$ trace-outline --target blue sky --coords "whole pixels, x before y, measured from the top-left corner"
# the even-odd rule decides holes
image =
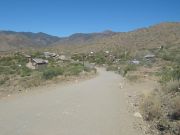
[[[111,30],[120,32],[129,31],[139,28],[144,27],[163,22],[180,22],[180,0],[0,0],[0,30],[26,31],[37,32],[43,32],[54,35],[61,36],[67,36],[74,33],[81,32],[83,33],[98,32],[111,29]]]

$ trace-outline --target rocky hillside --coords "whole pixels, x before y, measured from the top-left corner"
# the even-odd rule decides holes
[[[91,50],[92,51],[96,51],[104,49],[117,49],[117,47],[121,47],[134,49],[155,48],[162,46],[169,46],[173,45],[180,46],[180,23],[163,23],[156,25],[146,28],[138,29],[130,32],[118,33],[115,34],[104,38],[97,38],[95,39],[91,42],[83,42],[83,47],[82,45],[78,45],[71,50],[75,51],[87,51]],[[56,48],[67,49],[72,49],[69,47],[65,46],[61,47],[59,46]]]
[[[49,47],[51,48],[78,51],[88,51],[90,50],[95,51],[108,48],[126,47],[129,48],[149,48],[158,47],[162,45],[164,46],[175,45],[180,45],[180,24],[179,22],[177,23],[163,23],[146,28],[138,29],[133,31],[127,32],[117,32],[107,31],[100,33],[90,33],[86,34],[82,33],[77,33],[72,35],[68,37],[64,37],[62,38],[49,35],[42,33],[19,32],[5,31],[0,31],[0,50],[7,50],[24,48],[45,47]]]
[[[47,46],[52,44],[56,42],[61,39],[59,37],[53,36],[43,33],[39,32],[41,33],[22,32],[4,31],[0,31],[0,51],[3,51],[15,49],[28,48],[43,47],[47,47]]]

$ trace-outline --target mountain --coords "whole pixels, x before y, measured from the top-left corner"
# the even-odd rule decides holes
[[[6,31],[0,31],[0,50],[3,51],[15,49],[26,48],[46,47],[60,40],[60,38],[55,36],[53,36],[43,33],[39,32],[41,33],[24,32],[20,32]]]
[[[17,49],[30,48],[34,48],[49,47],[59,45],[83,45],[84,43],[93,42],[98,39],[100,39],[106,37],[111,36],[115,34],[115,32],[109,32],[111,31],[99,33],[91,33],[87,34],[83,33],[77,33],[70,36],[61,38],[56,36],[52,36],[41,32],[37,33],[27,32],[23,32],[5,31],[0,31],[0,51],[4,51]]]
[[[72,35],[68,37],[59,37],[53,36],[43,33],[20,32],[6,31],[0,31],[0,49],[1,51],[8,50],[26,48],[32,48],[49,47],[54,49],[80,51],[88,50],[97,51],[102,49],[111,48],[121,47],[134,48],[149,48],[158,47],[162,45],[164,46],[175,45],[180,45],[180,23],[178,22],[176,23],[163,23],[152,26],[145,28],[143,28],[128,32],[113,32],[109,30],[103,31],[105,32],[93,33],[77,33]]]
[[[53,44],[54,46],[63,45],[70,45],[68,46],[77,45],[92,44],[95,42],[93,41],[99,40],[103,38],[111,37],[112,36],[116,34],[116,32],[108,31],[103,31],[105,32],[97,33],[77,33],[65,38],[61,38],[61,40],[60,40],[54,44]]]
[[[71,47],[67,47],[67,45],[60,44],[55,48],[65,49],[63,50],[70,49],[75,52],[84,51],[98,51],[104,49],[117,49],[117,47],[135,49],[143,49],[148,48],[146,49],[156,48],[162,46],[171,46],[173,45],[180,46],[180,23],[178,22],[176,23],[163,23],[152,26],[145,28],[143,28],[128,32],[115,33],[111,35],[104,37],[99,38],[95,38],[90,42],[88,42],[86,41],[78,45]]]

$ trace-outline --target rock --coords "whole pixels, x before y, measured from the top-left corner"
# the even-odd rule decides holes
[[[135,112],[134,115],[135,117],[142,118],[142,116],[139,112]]]

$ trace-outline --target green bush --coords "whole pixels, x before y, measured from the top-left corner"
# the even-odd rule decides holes
[[[65,75],[77,75],[84,70],[84,68],[82,64],[69,64],[65,69]]]
[[[106,60],[104,56],[102,55],[97,55],[95,58],[95,63],[97,64],[101,64],[99,65],[105,64]]]
[[[48,79],[46,80],[51,79],[54,77],[59,76],[57,75],[62,75],[64,71],[63,70],[62,68],[58,67],[51,67],[49,68],[44,70],[42,75],[44,79]]]
[[[118,70],[118,66],[114,65],[111,65],[107,67],[106,70],[109,71],[117,71]]]
[[[76,60],[83,61],[85,56],[84,54],[73,54],[71,58],[73,58],[71,59],[78,61]]]
[[[19,54],[16,54],[8,57],[6,57],[0,58],[0,74],[4,74],[8,75],[9,74],[21,74],[22,67],[23,69],[24,70],[28,70],[23,68],[27,68],[25,66],[28,60],[23,56]]]
[[[166,67],[162,69],[162,71],[160,73],[161,77],[160,81],[163,85],[164,84],[172,80],[180,80],[180,66],[174,66],[176,67],[166,68]]]
[[[173,80],[180,80],[180,66],[178,66],[180,65],[176,66],[173,68],[172,75]]]
[[[11,78],[8,77],[8,76],[2,76],[4,77],[0,78],[0,85],[6,84],[4,83]]]
[[[169,119],[176,120],[180,120],[180,95],[175,97],[174,97],[171,99],[169,101],[170,108],[167,110],[169,111],[168,114],[170,115],[167,115],[171,118]]]
[[[163,88],[165,92],[170,93],[180,92],[180,88],[179,90],[180,86],[180,81],[175,80],[173,81],[168,82],[166,86]]]
[[[32,72],[32,70],[26,67],[22,67],[20,70],[20,73],[21,77],[30,76]]]

